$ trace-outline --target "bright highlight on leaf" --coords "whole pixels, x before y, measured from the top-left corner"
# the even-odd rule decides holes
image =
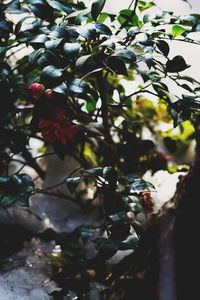
[[[172,28],[172,34],[174,38],[181,35],[186,31],[182,26],[178,25],[174,25]]]

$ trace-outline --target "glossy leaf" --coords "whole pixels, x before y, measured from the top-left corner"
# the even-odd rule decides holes
[[[80,44],[78,43],[65,43],[63,48],[64,52],[64,53],[68,59],[75,59],[78,55],[81,48]]]
[[[173,37],[176,37],[182,35],[182,33],[184,33],[186,31],[185,28],[181,27],[183,26],[178,25],[174,25],[172,28],[172,33]]]
[[[96,20],[101,12],[105,4],[106,0],[94,0],[91,7],[91,13],[94,20]]]
[[[159,50],[163,53],[163,55],[167,57],[169,53],[170,49],[170,48],[167,42],[166,42],[162,40],[161,40],[157,42],[157,46]]]
[[[70,192],[70,193],[74,193],[79,184],[81,180],[81,178],[79,177],[72,177],[74,178],[70,178],[66,179],[66,185]]]
[[[50,84],[54,84],[60,81],[63,74],[63,70],[61,69],[59,69],[52,65],[48,65],[50,66],[45,67],[42,72],[41,76],[41,80],[43,83]]]
[[[47,1],[50,6],[55,9],[61,11],[59,12],[63,12],[67,14],[73,13],[72,12],[73,10],[71,5],[62,3],[63,2],[53,0],[49,0]]]
[[[169,72],[173,73],[178,72],[179,72],[183,71],[191,66],[187,65],[183,57],[179,55],[175,56],[172,60],[168,60],[166,64],[166,71]]]
[[[119,246],[119,250],[122,250],[135,249],[138,244],[139,240],[140,239],[136,236],[138,235],[129,235],[126,239],[121,242]]]

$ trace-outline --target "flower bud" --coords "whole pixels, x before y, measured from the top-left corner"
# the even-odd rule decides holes
[[[53,99],[54,97],[54,93],[52,89],[46,89],[44,92],[45,95],[47,99]]]
[[[44,85],[42,84],[37,83],[33,83],[29,85],[28,90],[29,92],[32,96],[33,97],[37,99],[38,98],[43,94],[44,90]]]

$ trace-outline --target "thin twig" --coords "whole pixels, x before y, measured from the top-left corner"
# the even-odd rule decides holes
[[[122,24],[121,25],[119,29],[117,31],[115,35],[118,35],[121,31],[121,30],[127,26],[129,22],[135,14],[138,2],[138,0],[135,0],[134,8],[133,9],[131,15],[127,17],[126,21]],[[132,4],[133,3],[129,4],[132,5]]]
[[[49,152],[51,153],[47,153],[37,156],[31,159],[33,160],[30,161],[34,161],[40,158],[48,156],[53,155],[56,153],[54,152]],[[21,168],[17,170],[13,175],[17,174],[26,166],[30,164],[30,162],[26,162],[20,167]]]
[[[83,166],[78,165],[80,166],[78,166],[64,178],[61,182],[56,184],[52,186],[46,187],[48,188],[38,189],[34,192],[37,193],[43,193],[49,191],[47,190],[53,189],[62,185],[65,184],[66,180],[72,176],[76,171],[81,170],[79,169]]]

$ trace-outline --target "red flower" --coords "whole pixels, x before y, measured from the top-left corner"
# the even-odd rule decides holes
[[[38,127],[41,131],[42,135],[46,141],[47,141],[51,143],[59,142],[64,145],[68,144],[77,134],[79,130],[78,126],[74,124],[69,122],[69,120],[65,117],[64,113],[64,109],[58,108],[54,110],[54,114],[52,119],[40,119],[38,125]]]
[[[38,98],[43,94],[44,90],[45,89],[43,84],[35,83],[33,83],[29,85],[28,90],[30,93],[34,98]]]

